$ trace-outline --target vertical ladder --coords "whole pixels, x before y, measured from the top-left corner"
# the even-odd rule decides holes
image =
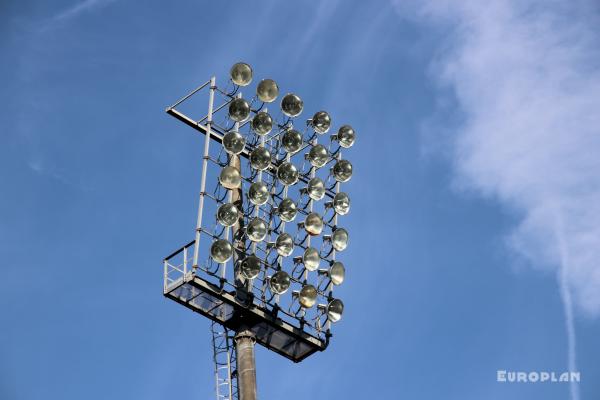
[[[238,396],[237,390],[236,367],[235,352],[233,346],[233,337],[227,329],[218,323],[213,321],[211,327],[215,380],[216,400],[237,400]]]

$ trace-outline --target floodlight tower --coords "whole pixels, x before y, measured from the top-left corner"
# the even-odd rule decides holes
[[[296,121],[305,107],[299,95],[288,93],[282,97],[278,112],[270,113],[266,106],[279,98],[279,87],[273,79],[262,79],[256,87],[254,96],[249,99],[242,97],[241,88],[249,86],[253,79],[253,70],[247,63],[237,63],[230,69],[230,79],[224,88],[217,87],[215,76],[166,109],[167,113],[203,134],[204,138],[198,212],[194,239],[164,259],[164,295],[211,320],[217,400],[256,400],[255,342],[295,362],[299,362],[316,352],[326,350],[331,337],[331,324],[341,320],[344,304],[333,293],[334,286],[340,285],[345,277],[345,266],[335,256],[348,245],[348,231],[338,225],[338,217],[350,211],[349,195],[341,191],[341,185],[352,177],[352,164],[342,157],[342,149],[350,148],[355,142],[355,132],[350,125],[341,125],[336,133],[327,136],[332,124],[330,114],[320,110],[303,124]],[[178,109],[182,104],[208,90],[208,114],[195,120]]]

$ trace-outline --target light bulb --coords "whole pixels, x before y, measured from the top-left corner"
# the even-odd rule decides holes
[[[333,201],[333,206],[336,213],[340,215],[344,215],[348,213],[350,209],[350,200],[348,195],[344,192],[339,192],[334,196]]]
[[[249,188],[248,197],[251,202],[256,205],[261,205],[265,204],[268,200],[270,195],[268,187],[264,182],[253,182]]]
[[[287,152],[291,154],[295,153],[300,150],[303,144],[302,135],[298,131],[293,129],[289,129],[282,135],[281,142],[283,148]]]
[[[309,308],[313,307],[316,302],[317,298],[317,289],[312,285],[308,284],[303,286],[299,293],[298,298],[300,305],[304,308]]]
[[[314,200],[320,200],[324,197],[325,193],[325,186],[323,182],[320,178],[316,177],[311,179],[308,183],[307,187],[307,191],[310,198]]]
[[[289,234],[284,232],[277,237],[275,245],[277,253],[281,256],[286,257],[292,254],[294,247],[293,237]]]
[[[337,261],[332,264],[329,270],[329,276],[331,280],[334,285],[339,285],[344,281],[345,277],[345,268],[342,262]]]
[[[233,65],[230,71],[230,77],[234,84],[241,86],[246,86],[250,84],[252,80],[253,75],[252,68],[246,63],[240,62]]]
[[[329,155],[327,150],[322,144],[317,144],[311,148],[308,154],[308,159],[313,166],[319,168],[325,165],[329,159]]]
[[[249,157],[251,166],[253,168],[260,171],[266,170],[270,166],[271,160],[271,154],[266,148],[262,147],[257,147],[251,152]]]
[[[315,236],[319,235],[322,231],[323,227],[323,221],[320,215],[314,212],[310,212],[307,216],[304,222],[305,229],[310,235]]]
[[[312,247],[308,247],[305,251],[302,257],[303,264],[308,271],[314,271],[319,268],[320,262],[320,256],[318,250]]]
[[[315,131],[319,134],[323,134],[327,132],[330,128],[331,122],[331,117],[327,112],[323,111],[318,111],[320,112],[315,113],[312,119],[312,124]]]
[[[250,221],[247,227],[247,235],[250,240],[254,242],[259,242],[265,239],[267,232],[267,225],[265,221],[257,217]]]
[[[341,182],[345,182],[349,181],[352,175],[352,169],[353,171],[352,164],[347,160],[340,160],[333,166],[333,174],[336,181]]]
[[[259,274],[261,269],[261,260],[254,255],[250,255],[244,259],[241,264],[240,268],[242,273],[244,277],[248,279],[252,279],[256,278]]]
[[[297,207],[295,203],[290,198],[286,198],[282,200],[277,209],[280,219],[285,222],[289,222],[293,221],[296,216],[297,212]]]
[[[244,149],[246,141],[244,137],[239,133],[234,131],[230,131],[224,135],[222,142],[225,149],[228,153],[236,155],[241,153]]]
[[[295,166],[289,162],[284,162],[277,168],[277,178],[281,181],[283,185],[288,186],[295,184],[297,181],[299,176],[299,172]]]
[[[229,105],[229,117],[233,120],[237,122],[243,122],[249,117],[250,113],[250,105],[245,99],[241,98],[234,98]]]
[[[216,262],[220,263],[224,263],[228,261],[232,257],[233,253],[233,248],[231,244],[226,240],[222,239],[218,239],[213,242],[210,249],[210,255]]]
[[[241,177],[240,173],[238,169],[232,166],[225,166],[222,170],[219,176],[219,181],[221,185],[228,189],[235,189],[241,187]]]
[[[270,278],[269,282],[269,286],[272,292],[276,294],[283,294],[289,289],[290,285],[290,278],[288,274],[284,271],[278,271]]]
[[[263,79],[257,86],[256,93],[260,100],[267,103],[273,102],[279,94],[279,89],[277,84],[274,80],[270,79]]]
[[[333,232],[332,237],[332,244],[333,248],[337,251],[342,251],[347,247],[349,236],[348,237],[348,232],[343,228],[338,228]]]
[[[269,133],[272,129],[273,121],[271,116],[267,112],[261,111],[256,114],[252,120],[251,125],[252,129],[259,135],[265,135]]]
[[[238,216],[239,212],[237,207],[231,203],[226,203],[218,207],[217,213],[217,220],[223,225],[227,227],[233,226],[238,220]]]
[[[344,148],[350,148],[354,144],[356,136],[354,130],[351,126],[347,125],[343,125],[338,131],[337,135],[336,135],[340,145]]]
[[[303,102],[300,97],[291,93],[287,93],[283,98],[281,102],[281,108],[283,113],[289,117],[296,117],[302,112],[303,108]]]
[[[342,301],[338,299],[334,299],[328,304],[327,309],[327,313],[328,319],[332,322],[336,322],[340,320],[342,316],[344,308],[344,305]]]

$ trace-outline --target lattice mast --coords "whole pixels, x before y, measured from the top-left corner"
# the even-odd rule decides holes
[[[217,400],[228,400],[237,399],[237,383],[235,375],[236,371],[236,361],[235,352],[233,346],[233,334],[219,323],[211,321],[211,331],[213,354],[214,369],[215,375],[215,391]]]

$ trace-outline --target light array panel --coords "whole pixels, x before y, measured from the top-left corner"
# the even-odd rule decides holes
[[[352,178],[352,164],[342,156],[342,149],[350,148],[355,142],[355,131],[348,125],[334,125],[327,111],[311,112],[307,118],[301,98],[293,93],[281,94],[276,81],[263,78],[252,91],[252,69],[245,62],[232,66],[229,84],[222,90],[212,81],[208,116],[187,124],[200,126],[211,138],[204,144],[205,155],[196,240],[186,250],[182,264],[167,264],[181,267],[185,272],[192,263],[191,274],[202,276],[249,307],[259,309],[319,339],[328,338],[331,324],[341,319],[344,307],[342,300],[335,296],[334,288],[344,282],[345,267],[341,256],[349,243],[349,232],[344,228],[343,217],[350,211],[350,200],[342,185]],[[165,266],[165,291],[176,282],[171,279]],[[172,111],[180,119],[188,118]],[[252,94],[245,98],[242,92]]]

